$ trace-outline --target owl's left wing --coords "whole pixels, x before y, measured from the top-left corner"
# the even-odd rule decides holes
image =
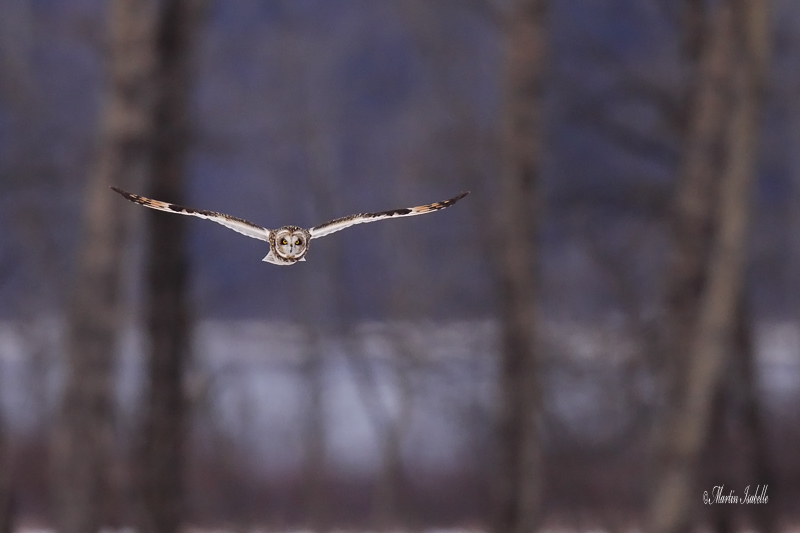
[[[413,216],[425,214],[444,209],[454,204],[469,194],[468,190],[450,199],[440,202],[408,208],[396,209],[382,212],[370,213],[361,213],[335,219],[324,223],[314,227],[309,230],[312,238],[322,237],[354,225],[388,219]]]

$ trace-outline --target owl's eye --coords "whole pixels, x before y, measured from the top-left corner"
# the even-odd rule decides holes
[[[287,245],[288,243],[286,239],[287,238],[284,238],[282,239],[280,244],[283,245]]]
[[[298,245],[298,247],[301,243],[302,242],[298,239],[297,241],[296,239],[295,245]]]

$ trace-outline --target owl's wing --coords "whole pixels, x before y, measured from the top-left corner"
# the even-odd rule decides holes
[[[469,194],[468,190],[450,199],[440,202],[409,208],[404,208],[381,212],[371,213],[361,213],[335,219],[324,223],[314,227],[309,230],[312,238],[316,238],[328,235],[354,225],[388,219],[420,215],[432,212],[446,208],[452,205]]]
[[[269,230],[246,220],[216,212],[195,209],[165,202],[154,200],[124,191],[116,187],[110,187],[115,191],[130,201],[150,208],[178,214],[188,215],[210,220],[249,237],[265,241],[269,240],[270,231]]]

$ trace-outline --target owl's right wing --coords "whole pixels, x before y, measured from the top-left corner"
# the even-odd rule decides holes
[[[403,208],[387,211],[372,213],[361,213],[335,219],[324,223],[314,227],[309,230],[312,238],[322,237],[357,224],[372,222],[394,218],[413,216],[425,214],[446,208],[454,204],[469,194],[469,190],[449,199],[444,201],[408,208]]]
[[[172,213],[194,216],[213,221],[237,232],[249,237],[265,241],[269,241],[270,231],[249,221],[221,213],[196,209],[151,199],[124,191],[116,187],[110,187],[115,191],[130,201],[146,207]]]

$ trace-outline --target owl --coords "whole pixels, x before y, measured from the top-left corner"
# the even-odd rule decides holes
[[[454,204],[469,194],[469,190],[447,200],[421,206],[371,213],[360,213],[335,219],[307,229],[291,225],[284,226],[275,230],[270,230],[243,219],[220,213],[191,208],[151,199],[127,192],[116,187],[110,187],[115,191],[130,201],[150,208],[178,214],[188,215],[211,220],[246,236],[268,242],[270,247],[269,253],[262,260],[275,265],[291,265],[299,261],[304,261],[312,239],[328,235],[354,225],[388,219],[421,215],[444,209]]]

